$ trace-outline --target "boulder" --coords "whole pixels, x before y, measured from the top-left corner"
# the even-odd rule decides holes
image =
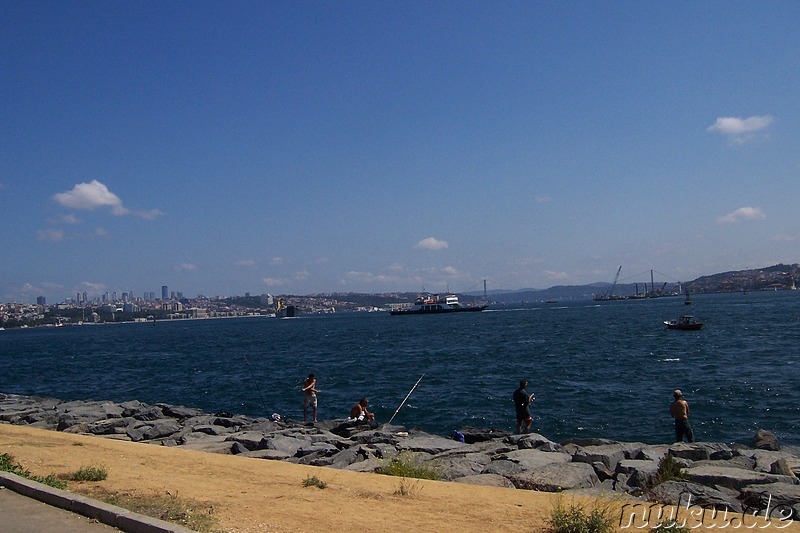
[[[652,460],[623,459],[616,465],[615,474],[623,474],[627,477],[625,482],[629,487],[643,488],[651,485],[654,477],[658,470],[659,462]]]
[[[182,420],[201,415],[202,411],[198,409],[179,406],[174,406],[167,404],[160,404],[156,404],[166,416]]]
[[[177,422],[171,419],[162,419],[155,421],[156,423],[144,432],[143,436],[144,440],[153,440],[168,437],[180,431],[181,427]]]
[[[523,471],[536,471],[545,466],[555,463],[566,463],[571,461],[572,457],[567,454],[559,452],[549,452],[533,449],[522,449],[498,455],[497,458],[511,461],[519,465]]]
[[[685,459],[693,461],[709,460],[713,454],[723,451],[731,451],[727,445],[720,443],[676,443],[669,447],[669,452],[673,457]]]
[[[495,439],[501,439],[510,436],[510,432],[493,428],[476,428],[469,426],[464,426],[459,430],[464,436],[464,442],[467,444],[473,444],[479,442],[483,442]]]
[[[764,450],[776,451],[780,450],[779,442],[775,434],[767,430],[759,429],[755,434],[751,440],[751,447]]]
[[[278,450],[266,449],[261,450],[257,450],[242,452],[240,455],[244,457],[248,457],[262,459],[283,461],[288,459],[292,456]]]
[[[611,444],[587,446],[581,447],[573,454],[572,460],[576,462],[593,463],[597,461],[602,462],[609,470],[614,470],[618,462],[624,459],[631,459],[637,456],[643,447],[643,445],[635,443],[615,443]]]
[[[89,433],[97,435],[116,434],[121,434],[125,433],[132,420],[128,418],[112,418],[99,421],[88,425],[87,430]]]
[[[736,493],[723,491],[697,483],[684,481],[667,481],[653,488],[649,494],[650,499],[671,505],[685,507],[697,506],[722,510],[727,510],[733,513],[742,513],[742,506],[736,498]]]
[[[289,454],[291,456],[295,456],[300,448],[307,444],[307,442],[297,438],[279,435],[269,437],[265,437],[263,444],[259,446],[260,448],[273,449]]]
[[[436,454],[446,450],[462,448],[469,445],[454,440],[436,436],[428,435],[408,438],[397,443],[397,448],[402,451],[408,451],[425,453],[430,454]]]
[[[510,488],[515,488],[513,483],[505,477],[494,474],[476,474],[474,475],[469,475],[452,479],[452,481],[461,483],[477,485]]]
[[[513,475],[522,473],[524,470],[518,463],[510,460],[502,459],[493,460],[479,473],[484,474],[494,474],[509,477]]]
[[[525,472],[521,474],[514,474],[507,476],[517,488],[528,489],[550,492],[558,492],[575,489],[590,488],[601,483],[590,463],[570,462],[567,463],[552,463],[532,472]]]
[[[767,484],[779,482],[786,483],[792,485],[796,480],[796,478],[771,474],[743,469],[704,464],[699,466],[694,466],[684,471],[688,481],[713,487],[714,486],[727,487],[735,490],[739,490],[743,487],[749,485]]]

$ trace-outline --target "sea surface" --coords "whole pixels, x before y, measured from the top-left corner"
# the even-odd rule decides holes
[[[522,302],[518,305],[453,315],[391,316],[387,313],[348,313],[281,319],[269,317],[91,325],[0,331],[0,392],[65,399],[160,402],[200,408],[208,412],[226,411],[257,417],[277,413],[295,420],[302,418],[301,382],[309,372],[318,377],[320,419],[343,418],[358,399],[367,395],[379,422],[389,421],[419,378],[419,384],[396,415],[393,423],[444,435],[464,426],[513,430],[515,412],[510,398],[520,379],[527,379],[535,396],[533,430],[557,442],[572,437],[597,437],[651,443],[671,442],[674,428],[668,412],[674,388],[682,389],[691,407],[691,419],[697,440],[747,443],[758,428],[772,430],[784,444],[800,445],[800,291],[696,295],[690,307],[680,297],[630,301],[542,303]],[[705,323],[701,331],[670,331],[662,321],[690,313]]]

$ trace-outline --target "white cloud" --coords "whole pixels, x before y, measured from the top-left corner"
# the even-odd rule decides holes
[[[367,272],[349,271],[346,275],[347,280],[352,281],[356,281],[368,283],[390,283],[398,280],[397,276],[381,274],[374,274]]]
[[[83,210],[92,210],[102,207],[110,207],[112,214],[119,216],[132,214],[145,219],[154,219],[163,215],[163,212],[157,209],[132,211],[124,206],[122,201],[117,195],[110,191],[106,185],[96,180],[86,183],[80,183],[75,185],[72,190],[52,195],[53,200],[65,207]]]
[[[762,116],[752,116],[747,118],[733,117],[718,117],[713,125],[708,127],[706,131],[719,133],[727,137],[730,143],[740,145],[754,139],[758,132],[762,132],[771,124],[774,119],[771,115],[766,115]]]
[[[455,268],[451,266],[447,266],[442,269],[442,273],[446,275],[453,276],[458,276],[462,274]]]
[[[76,291],[73,292],[87,292],[87,296],[88,295],[92,297],[102,294],[107,291],[107,286],[102,283],[97,283],[85,281],[80,283]]]
[[[46,229],[44,230],[39,230],[37,233],[37,239],[40,241],[55,242],[59,242],[64,240],[65,236],[64,231],[55,229]]]
[[[284,258],[276,257],[272,259],[271,264],[274,265],[283,265],[285,262]]]
[[[769,114],[764,116],[752,116],[747,118],[733,117],[719,117],[713,125],[708,127],[707,131],[718,132],[727,135],[740,135],[746,133],[750,133],[761,130],[769,126],[773,119]]]
[[[157,209],[154,209],[146,211],[137,211],[133,212],[134,215],[147,220],[151,220],[159,217],[165,214],[161,210]]]
[[[107,186],[96,180],[93,180],[89,183],[79,183],[70,191],[53,195],[53,199],[58,203],[66,207],[77,209],[90,210],[100,207],[108,206],[112,208],[112,212],[117,215],[127,214],[127,210],[122,206],[122,202],[120,198],[109,190]]]
[[[719,223],[728,224],[748,220],[761,220],[766,218],[766,214],[758,207],[742,207],[717,219]]]
[[[535,202],[540,204],[544,203],[548,203],[552,201],[551,197],[547,195],[540,195],[535,197]]]
[[[234,265],[239,267],[243,267],[254,268],[256,265],[256,261],[251,259],[245,259],[241,260],[234,261]]]
[[[447,242],[439,240],[433,237],[428,237],[418,242],[415,246],[416,249],[434,250],[446,249],[449,246]]]
[[[198,266],[194,264],[190,263],[182,263],[182,264],[176,267],[175,270],[178,271],[193,271],[198,269]]]
[[[105,237],[109,235],[109,233],[106,229],[101,227],[97,227],[96,229],[95,227],[95,235],[101,237]]]
[[[549,271],[545,270],[544,273],[549,280],[564,280],[569,278],[569,275],[565,272],[561,272]]]
[[[66,214],[61,217],[60,221],[65,224],[77,224],[78,220],[76,216],[72,214]]]
[[[285,284],[285,281],[281,279],[269,277],[264,277],[266,278],[262,278],[262,282],[264,283],[268,286],[281,286]]]

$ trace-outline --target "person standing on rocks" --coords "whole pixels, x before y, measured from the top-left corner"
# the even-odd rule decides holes
[[[316,393],[321,391],[316,389],[316,379],[314,374],[309,374],[307,378],[304,381],[302,390],[304,394],[303,405],[303,421],[306,422],[309,406],[312,409],[313,421],[317,423],[317,407],[318,405]]]
[[[675,442],[682,442],[685,436],[688,443],[694,443],[693,432],[689,420],[689,404],[684,398],[681,390],[677,389],[673,393],[674,400],[670,405],[670,413],[675,421]]]
[[[530,410],[529,405],[535,398],[534,393],[528,394],[526,390],[528,382],[522,379],[519,383],[519,388],[514,391],[512,398],[515,406],[517,426],[516,433],[521,435],[523,426],[525,426],[525,433],[529,433],[533,419]]]

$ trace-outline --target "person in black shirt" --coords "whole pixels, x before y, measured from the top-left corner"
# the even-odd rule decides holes
[[[525,426],[525,433],[529,433],[532,422],[532,417],[529,406],[534,399],[534,393],[528,394],[526,390],[527,384],[527,380],[521,380],[518,389],[513,392],[513,399],[515,407],[517,424],[516,433],[521,435],[523,426]]]

